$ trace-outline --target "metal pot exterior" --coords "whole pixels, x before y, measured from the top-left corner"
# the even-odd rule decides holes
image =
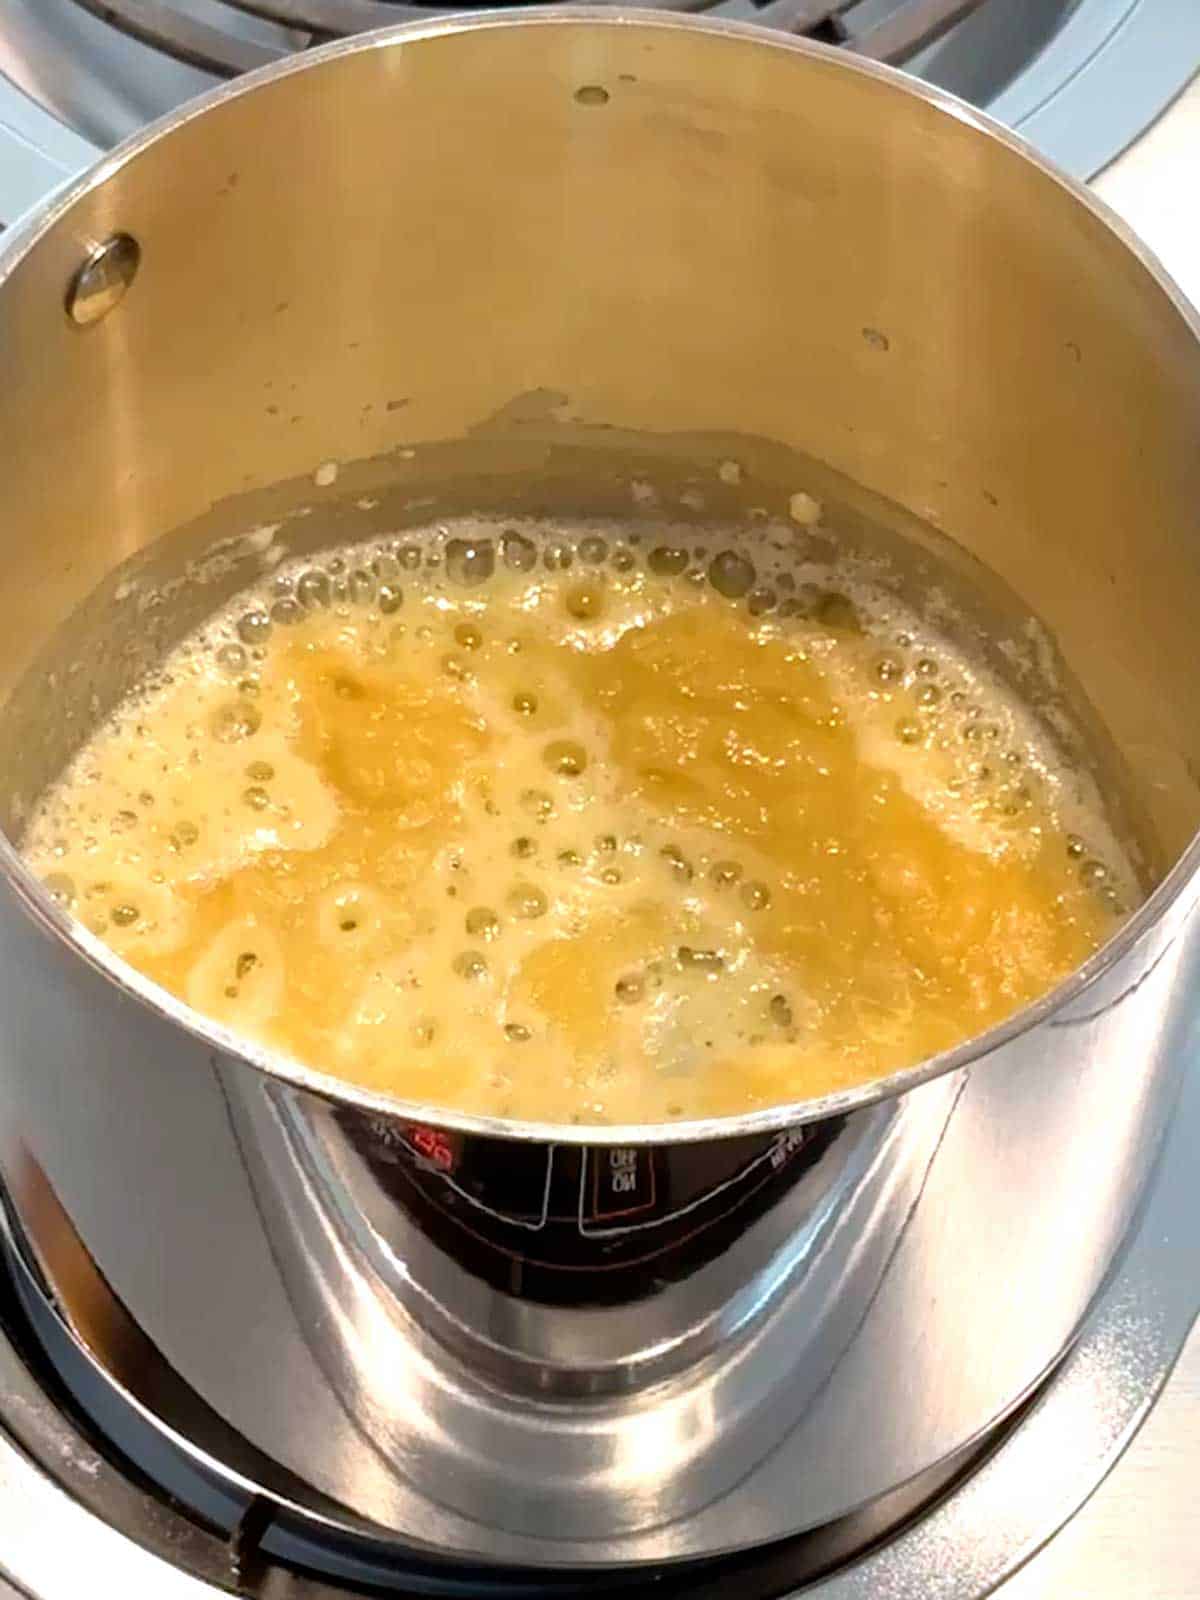
[[[432,1227],[411,1192],[454,1181],[435,1159],[415,1155],[430,1130],[368,1118],[247,1070],[113,989],[108,979],[42,935],[7,901],[0,919],[0,956],[8,998],[2,1160],[14,1217],[64,1316],[112,1373],[181,1428],[188,1402],[123,1362],[115,1294],[186,1386],[299,1483],[416,1542],[518,1562],[637,1561],[723,1549],[822,1524],[885,1495],[962,1448],[1024,1395],[1060,1354],[1113,1259],[1137,1202],[1194,1037],[1196,919],[1173,918],[1067,1011],[981,1062],[807,1132],[820,1151],[806,1170],[804,1140],[783,1133],[765,1141],[782,1170],[773,1204],[689,1277],[647,1274],[606,1306],[552,1305],[470,1270],[457,1229]],[[571,1168],[581,1149],[524,1144],[521,1157]],[[637,1148],[636,1162],[672,1166],[696,1147]],[[489,1218],[492,1233],[520,1234],[527,1261],[538,1257],[539,1235]],[[606,1171],[611,1150],[586,1146],[586,1158]],[[459,1136],[463,1157],[484,1138]]]
[[[1191,621],[1199,604],[1200,347],[1178,299],[1086,200],[966,112],[818,50],[711,23],[550,13],[405,29],[260,78],[149,134],[9,244],[0,285],[0,405],[8,619],[0,679],[16,707],[43,645],[120,562],[220,500],[428,439],[455,439],[525,394],[634,435],[759,436],[806,452],[955,536],[1044,621],[1144,789],[1139,797],[1167,860],[1184,851],[1200,812]],[[62,1317],[124,1383],[112,1296],[151,1339],[179,1388],[141,1397],[165,1413],[188,1391],[305,1490],[417,1542],[528,1562],[630,1561],[710,1553],[816,1526],[883,1498],[968,1445],[1021,1400],[1064,1349],[1126,1233],[1196,1034],[1197,882],[1184,861],[1113,950],[1050,1002],[938,1072],[771,1118],[684,1130],[552,1135],[390,1110],[291,1069],[269,1070],[115,979],[87,939],[71,939],[11,863],[1,905],[0,1168],[15,1225]],[[141,264],[116,308],[82,328],[62,308],[80,261],[117,233],[138,240]],[[1,729],[12,827],[40,767],[14,713]]]

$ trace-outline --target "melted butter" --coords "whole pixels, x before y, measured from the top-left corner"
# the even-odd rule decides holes
[[[221,619],[174,654],[161,676],[98,732],[39,810],[25,843],[28,859],[62,901],[136,967],[204,1013],[334,1075],[408,1098],[532,1119],[637,1122],[737,1111],[826,1092],[904,1067],[979,1032],[1045,992],[1110,936],[1137,891],[1099,813],[1057,769],[1031,718],[977,671],[906,620],[837,589],[804,590],[766,617],[685,576],[555,565],[554,570],[499,570],[457,585],[443,566],[407,578],[402,610],[371,597],[293,609],[293,625],[253,629],[255,648],[237,644],[234,619]]]

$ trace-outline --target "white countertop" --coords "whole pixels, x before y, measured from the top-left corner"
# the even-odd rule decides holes
[[[1066,1528],[999,1592],[998,1600],[1200,1600],[1200,1524],[1197,1519],[1197,1491],[1200,1484],[1200,1329],[1198,1325],[1161,1399],[1105,1483]],[[1200,77],[1145,136],[1096,180],[1094,187],[1144,238],[1187,294],[1200,301]]]
[[[1200,1328],[1196,1329],[1162,1397],[1120,1461],[1086,1506],[1039,1555],[1000,1589],[996,1600],[1200,1600],[1200,1535],[1197,1524],[1197,1486],[1200,1479]]]
[[[1150,130],[1096,179],[1091,187],[1143,237],[1187,294],[1200,304],[1200,211],[1195,183],[1200,172],[1200,77],[1196,78]]]

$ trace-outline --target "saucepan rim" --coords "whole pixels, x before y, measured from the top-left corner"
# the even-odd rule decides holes
[[[5,834],[0,833],[0,875],[32,922],[110,981],[115,989],[209,1047],[215,1060],[237,1063],[327,1101],[386,1117],[497,1138],[574,1145],[667,1145],[768,1134],[877,1104],[981,1059],[1068,1008],[1145,938],[1189,889],[1200,895],[1200,831],[1142,905],[1103,947],[1039,1000],[978,1035],[903,1070],[819,1097],[783,1103],[739,1114],[658,1124],[562,1124],[482,1115],[396,1097],[329,1076],[242,1036],[201,1014],[132,967],[54,902]],[[407,47],[424,40],[491,29],[590,26],[701,33],[752,42],[756,48],[805,56],[827,68],[872,79],[961,122],[1025,160],[1115,236],[1166,297],[1200,350],[1200,315],[1151,250],[1102,200],[1039,153],[1026,140],[967,102],[894,69],[816,42],[769,31],[753,23],[610,5],[556,5],[533,11],[489,11],[411,22],[340,41],[281,60],[207,92],[137,132],[77,178],[67,183],[14,227],[0,248],[0,291],[38,241],[80,200],[144,151],[195,119],[293,73],[318,70],[347,55]]]

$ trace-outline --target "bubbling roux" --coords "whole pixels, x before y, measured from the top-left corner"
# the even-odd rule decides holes
[[[835,570],[763,575],[735,548],[664,543],[644,553],[597,529],[568,536],[476,525],[439,530],[418,544],[343,552],[316,568],[283,572],[185,643],[88,743],[32,819],[24,851],[54,896],[128,961],[207,1016],[330,1074],[396,1096],[481,1112],[563,1122],[650,1122],[746,1110],[860,1083],[959,1043],[1039,996],[1104,943],[1138,894],[1095,796],[1058,765],[1046,731],[992,679],[883,595]]]

